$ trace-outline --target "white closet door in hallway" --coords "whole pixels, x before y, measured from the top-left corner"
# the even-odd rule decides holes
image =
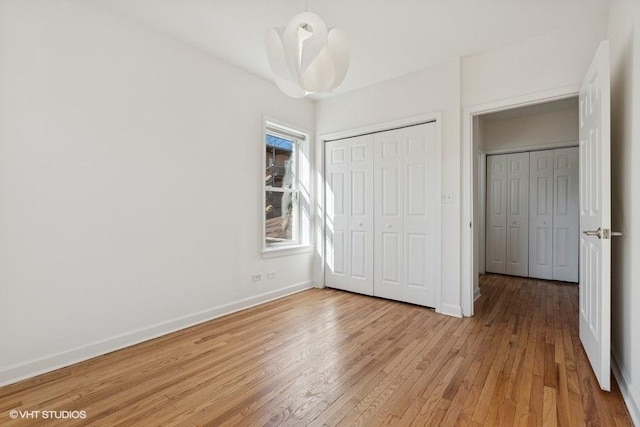
[[[528,275],[529,254],[528,256],[529,244],[528,240],[529,228],[529,153],[514,153],[516,154],[494,155],[487,157],[487,217],[486,268],[487,272],[524,276]]]
[[[374,185],[375,189],[374,206],[375,214],[374,295],[421,305],[435,307],[434,285],[437,281],[438,256],[440,241],[439,225],[436,220],[439,196],[436,187],[435,165],[436,159],[436,146],[435,123],[430,123],[376,134],[374,138]]]
[[[528,256],[529,243],[529,152],[509,154],[508,158],[507,233],[507,254],[506,273],[510,275],[523,276],[528,276],[529,254]]]
[[[578,218],[578,147],[571,147],[512,154],[492,155],[487,157],[487,212],[486,271],[490,272],[552,280],[578,282]]]
[[[427,123],[365,136],[349,138],[326,143],[326,267],[325,284],[330,287],[432,307],[436,307],[436,292],[439,284],[440,254],[440,195],[437,187],[438,155],[435,123]]]
[[[486,257],[486,272],[506,274],[506,238],[507,204],[507,155],[487,156],[487,192]]]
[[[543,279],[578,282],[579,220],[579,195],[578,170],[579,162],[578,147],[531,152],[530,206],[530,277]]]
[[[325,241],[327,249],[326,254],[327,261],[326,279],[327,285],[340,289],[373,296],[373,138],[369,135],[326,143],[326,179],[327,183],[326,198],[327,223]]]
[[[572,148],[558,149],[554,150],[554,188],[553,243],[553,279],[563,281],[578,282],[579,278],[579,150],[577,146]]]
[[[553,276],[553,220],[554,214],[553,210],[554,190],[554,154],[552,149],[542,151],[535,151],[530,154],[530,247],[529,255],[530,277],[551,280]]]

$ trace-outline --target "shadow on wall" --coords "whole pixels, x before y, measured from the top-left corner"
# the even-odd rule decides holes
[[[629,31],[624,47],[618,54],[619,64],[611,64],[611,168],[612,174],[611,179],[612,229],[618,231],[630,230],[627,225],[631,218],[625,218],[625,202],[630,203],[624,194],[631,194],[624,187],[632,185],[631,172],[632,166],[632,159],[625,142],[632,138],[631,132],[632,126],[628,119],[630,115],[623,112],[631,110],[632,104],[633,50],[633,33]],[[633,261],[625,256],[625,238],[612,239],[612,252],[611,263],[612,279],[611,283],[612,325],[612,346],[617,354],[625,354],[624,349],[620,347],[631,341],[620,335],[629,328],[623,328],[624,319],[629,319],[630,313],[625,312],[625,303],[631,301],[630,295],[626,294],[623,284],[625,280],[624,274],[631,269],[624,264]],[[627,286],[626,292],[630,291]]]

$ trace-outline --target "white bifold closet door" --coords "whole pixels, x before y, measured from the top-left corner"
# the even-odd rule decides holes
[[[553,209],[554,191],[554,155],[553,150],[534,151],[530,155],[530,257],[530,277],[551,280],[553,276],[553,221],[554,213]]]
[[[529,165],[529,152],[508,154],[508,166],[507,243],[507,256],[506,273],[510,275],[528,276],[529,266]]]
[[[440,229],[439,216],[440,202],[439,191],[436,187],[436,126],[434,122],[370,135],[344,139],[327,143],[325,151],[326,161],[326,267],[325,284],[330,287],[432,307],[436,307],[435,292],[439,282],[439,265]]]
[[[487,211],[486,272],[523,276],[527,276],[529,267],[529,152],[487,156]]]
[[[535,278],[575,282],[578,281],[579,240],[578,236],[579,218],[578,148],[574,147],[560,149],[531,152],[530,205],[530,276]]]
[[[563,281],[578,282],[579,278],[579,147],[574,147],[554,150],[554,189],[553,244],[553,279]]]
[[[374,227],[374,295],[382,297],[431,307],[435,306],[434,288],[437,281],[436,270],[438,266],[440,237],[437,215],[439,195],[436,188],[435,164],[436,160],[436,145],[435,122],[374,134],[374,186],[375,190],[374,205],[375,214]]]
[[[487,156],[487,188],[486,192],[487,196],[486,212],[486,264],[485,268],[486,272],[506,274],[506,229],[507,207],[507,154],[503,155]]]
[[[326,148],[326,234],[325,238],[327,267],[325,280],[328,286],[373,296],[373,141],[373,136],[367,135],[327,143]]]

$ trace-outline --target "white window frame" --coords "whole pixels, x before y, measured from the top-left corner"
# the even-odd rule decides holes
[[[301,201],[304,196],[300,183],[301,144],[309,144],[309,133],[297,128],[269,118],[265,117],[263,121],[262,146],[261,144],[263,156],[261,173],[262,193],[261,221],[262,225],[262,256],[266,258],[301,253],[311,251],[310,238],[303,230],[310,230],[309,226],[303,227],[303,221],[311,221],[304,218]],[[291,192],[296,201],[296,218],[293,224],[295,240],[268,244],[266,237],[266,191],[287,192],[281,189],[268,186],[265,180],[264,169],[267,161],[266,144],[267,133],[293,142],[294,176],[294,181]]]

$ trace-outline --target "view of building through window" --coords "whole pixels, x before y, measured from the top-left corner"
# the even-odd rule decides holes
[[[296,171],[297,141],[293,138],[286,138],[272,131],[268,127],[265,142],[266,151],[265,178],[265,230],[266,248],[295,244],[299,244],[298,229],[298,193]]]

